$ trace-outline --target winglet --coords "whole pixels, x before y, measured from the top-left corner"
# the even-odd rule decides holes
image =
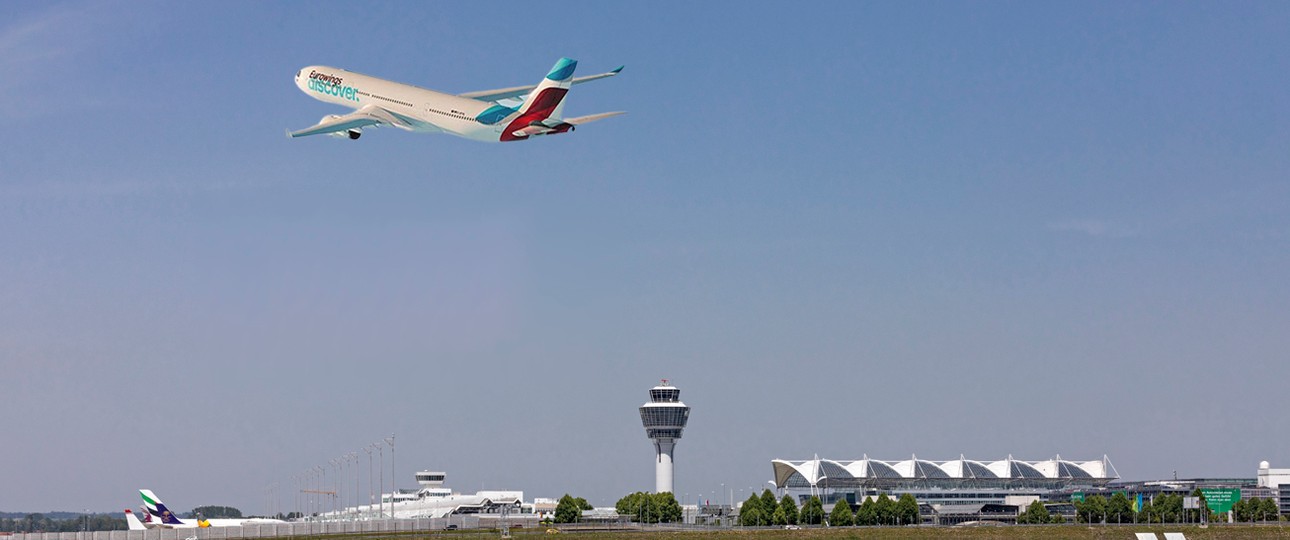
[[[620,65],[620,66],[610,72],[611,73],[617,74],[622,71],[625,67],[625,65]]]

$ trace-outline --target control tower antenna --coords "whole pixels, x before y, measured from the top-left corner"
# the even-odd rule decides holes
[[[680,390],[669,384],[667,379],[663,379],[660,385],[649,390],[650,400],[639,408],[642,423],[647,435],[654,443],[656,451],[656,492],[673,492],[673,453],[676,440],[681,438],[682,432],[688,421],[690,408],[678,399]]]

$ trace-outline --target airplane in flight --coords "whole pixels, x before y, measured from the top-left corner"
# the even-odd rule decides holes
[[[139,492],[145,504],[141,508],[144,513],[144,517],[141,521],[130,509],[125,510],[127,523],[130,530],[140,530],[156,528],[196,528],[242,526],[249,524],[255,524],[286,523],[282,520],[265,518],[204,519],[199,518],[188,521],[181,520],[171,512],[151,490],[141,488]]]
[[[526,140],[538,136],[574,131],[578,125],[623,114],[619,111],[569,118],[563,118],[564,100],[571,86],[617,75],[624,66],[605,73],[574,78],[577,60],[562,57],[541,81],[535,85],[453,94],[444,93],[326,66],[307,66],[295,75],[295,83],[302,92],[318,100],[356,109],[349,114],[324,116],[315,126],[287,133],[292,138],[323,134],[357,140],[365,127],[393,127],[413,132],[446,133],[473,140],[488,142],[502,142]]]

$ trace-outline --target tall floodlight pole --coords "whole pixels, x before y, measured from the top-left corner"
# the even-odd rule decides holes
[[[310,489],[311,471],[302,471],[300,478],[302,489],[300,496],[302,505],[300,517],[302,518],[309,514],[309,503],[311,495],[306,491]]]
[[[332,511],[333,517],[337,516],[339,509],[334,507],[341,494],[341,460],[335,459],[331,459],[327,461],[332,461]]]
[[[349,458],[347,454],[342,454],[338,459],[341,465],[341,478],[338,483],[342,486],[342,489],[338,491],[339,505],[343,513],[347,514],[348,502],[343,493],[343,487],[348,483],[347,467]]]
[[[321,517],[325,509],[325,504],[321,492],[326,484],[325,468],[321,466],[315,466],[315,470],[317,471],[316,479],[318,480],[318,485],[315,502],[316,513]]]
[[[299,478],[302,490],[299,495],[300,503],[301,507],[299,517],[302,518],[308,514],[309,510],[309,494],[304,491],[309,489],[309,481],[310,475],[309,471],[302,471]]]
[[[370,516],[371,504],[373,502],[372,487],[373,480],[372,455],[373,449],[370,445],[363,448],[369,458],[369,480],[368,484],[369,490],[369,500],[368,511]]]
[[[320,476],[318,466],[313,466],[310,483],[311,484],[310,503],[310,512],[311,517],[318,513],[318,496],[317,491],[319,491],[318,483]]]
[[[345,471],[345,458],[343,455],[335,459],[337,465],[338,473],[336,479],[336,494],[335,494],[337,518],[339,518],[341,513],[345,506],[344,491],[346,482]]]
[[[300,517],[302,518],[309,513],[309,506],[310,494],[306,492],[310,489],[310,471],[303,471],[300,477],[301,487],[300,498],[302,507]]]
[[[394,509],[394,494],[398,493],[397,486],[397,478],[395,469],[394,448],[395,436],[393,433],[390,437],[385,439],[391,449],[391,494],[392,492],[390,511],[390,517],[395,518]]]
[[[360,494],[359,487],[359,473],[358,469],[359,463],[357,452],[350,452],[347,457],[354,463],[351,467],[355,480],[354,499],[355,503],[354,508],[354,512],[357,516],[360,504],[359,495]]]
[[[312,495],[307,491],[311,489],[311,483],[312,471],[306,470],[301,474],[302,490],[301,494],[302,504],[302,518],[310,513],[310,502]]]
[[[380,471],[379,475],[380,479],[379,490],[378,494],[380,507],[379,508],[380,516],[383,520],[385,516],[384,511],[384,491],[383,474],[384,470],[383,463],[383,446],[380,446],[380,443],[376,443],[378,451],[380,466]]]
[[[682,432],[688,421],[690,408],[679,400],[679,389],[671,385],[664,379],[660,385],[649,390],[650,400],[639,408],[642,423],[648,436],[654,443],[656,451],[656,493],[673,492],[673,453],[676,440],[681,438]]]

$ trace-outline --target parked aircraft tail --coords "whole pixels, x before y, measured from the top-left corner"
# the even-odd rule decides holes
[[[128,530],[146,530],[146,526],[139,519],[130,509],[124,509],[125,517],[128,526]]]
[[[180,520],[170,511],[166,507],[152,491],[147,489],[140,489],[140,494],[145,504],[145,507],[149,514],[162,524],[170,526],[175,526],[185,524]]]

